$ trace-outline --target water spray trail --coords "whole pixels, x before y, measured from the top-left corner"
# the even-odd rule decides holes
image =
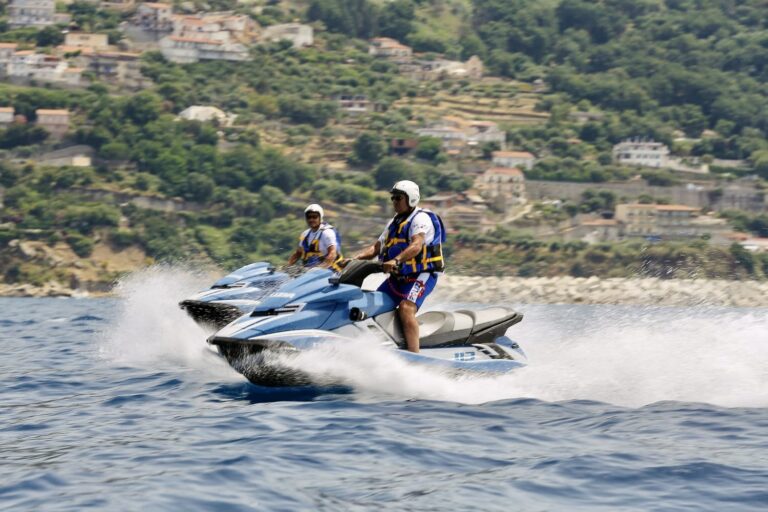
[[[177,305],[180,300],[209,285],[210,276],[183,268],[166,265],[157,265],[132,273],[120,281],[114,290],[120,299],[115,319],[102,336],[100,349],[103,356],[110,360],[123,363],[161,366],[172,365],[210,369],[218,374],[232,372],[206,345],[205,340],[210,333],[199,326]]]
[[[519,332],[529,356],[529,366],[502,376],[469,376],[458,379],[437,370],[408,364],[394,352],[379,346],[374,342],[359,342],[355,350],[338,343],[302,354],[286,363],[304,371],[320,381],[342,381],[362,392],[383,393],[410,398],[454,401],[461,403],[479,403],[524,397],[552,401],[583,399],[635,407],[666,400],[709,403],[729,407],[760,407],[768,405],[768,313],[752,312],[715,313],[711,316],[689,316],[690,310],[656,310],[604,307],[602,317],[584,328],[574,330],[550,309],[551,318],[540,318],[542,327]]]

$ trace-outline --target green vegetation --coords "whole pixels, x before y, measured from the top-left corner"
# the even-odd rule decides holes
[[[229,268],[261,257],[282,262],[303,226],[301,212],[306,202],[322,201],[332,211],[352,216],[384,217],[389,213],[384,191],[399,179],[412,179],[422,185],[422,196],[470,189],[473,180],[462,163],[448,157],[437,139],[422,137],[407,157],[389,156],[391,138],[417,139],[413,129],[446,112],[499,120],[511,148],[535,152],[539,161],[526,178],[597,183],[629,179],[639,171],[612,165],[611,146],[628,137],[647,137],[665,143],[684,156],[748,160],[749,171],[712,167],[715,173],[742,175],[752,171],[768,179],[768,57],[768,29],[762,0],[435,0],[312,0],[296,3],[269,2],[256,16],[249,7],[230,0],[216,0],[209,8],[237,10],[267,25],[302,17],[316,26],[316,46],[299,50],[284,42],[253,47],[249,62],[210,61],[184,65],[169,63],[156,51],[143,55],[142,71],[155,84],[143,92],[128,94],[111,85],[95,83],[85,90],[0,85],[0,106],[11,105],[29,121],[0,131],[0,148],[13,164],[0,165],[0,184],[5,188],[4,207],[0,212],[0,242],[6,247],[15,239],[62,243],[85,259],[104,242],[117,251],[135,247],[154,259],[204,259]],[[473,229],[453,235],[452,266],[490,274],[515,272],[521,275],[662,275],[670,278],[696,274],[709,277],[762,278],[767,274],[765,260],[737,248],[714,248],[703,242],[601,246],[533,241],[501,230],[482,236]],[[424,59],[481,57],[493,80],[445,79],[419,83],[398,73],[397,64],[368,55],[367,37],[392,37],[412,46]],[[121,37],[118,24],[129,16],[79,1],[65,6],[79,30],[107,32],[113,44]],[[95,148],[94,168],[46,168],[28,163],[36,153],[76,143]],[[578,213],[609,211],[619,199],[611,193],[588,191],[579,204],[540,207],[536,213],[558,221]],[[36,109],[68,108],[78,130],[59,144],[34,122]],[[58,28],[9,30],[0,23],[1,39],[48,51],[63,40]],[[8,248],[0,249],[0,266],[6,281],[64,278],[59,271],[21,264]],[[177,120],[178,113],[192,105],[212,105],[237,116],[234,126]],[[725,215],[736,228],[768,237],[768,219],[731,211]],[[338,96],[363,96],[377,108],[356,118],[339,109]],[[666,186],[680,182],[671,171],[640,171],[650,184]],[[488,143],[476,151],[486,159],[499,147]],[[349,244],[372,235],[356,231]],[[147,210],[139,200],[163,202]]]
[[[457,237],[451,247],[452,260],[461,262],[453,271],[492,276],[515,275],[523,277],[550,277],[564,275],[579,277],[601,276],[606,277],[654,277],[668,279],[678,278],[761,279],[768,277],[768,254],[754,254],[735,244],[729,247],[719,247],[708,245],[706,241],[674,242],[651,244],[639,241],[610,244],[589,245],[583,242],[546,242],[514,235],[502,229],[487,235],[463,233]]]

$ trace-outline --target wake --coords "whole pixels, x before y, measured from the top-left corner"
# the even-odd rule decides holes
[[[507,335],[519,342],[528,355],[529,365],[504,376],[450,376],[436,370],[405,363],[396,353],[369,340],[356,340],[357,350],[349,350],[349,345],[332,344],[280,362],[310,374],[318,383],[343,382],[362,394],[475,404],[507,399],[532,398],[546,401],[591,400],[624,406],[637,407],[661,401],[703,402],[726,407],[768,407],[768,310],[721,308],[653,308],[610,306],[541,306],[521,305],[516,308],[526,315],[525,320],[511,329]],[[128,276],[116,289],[121,299],[121,311],[105,336],[101,352],[114,361],[148,365],[168,363],[195,368],[211,378],[242,379],[208,348],[205,340],[209,334],[195,324],[177,305],[179,300],[209,285],[211,279],[178,267],[152,267]]]

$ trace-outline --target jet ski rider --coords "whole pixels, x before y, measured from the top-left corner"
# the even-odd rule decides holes
[[[377,256],[383,263],[383,272],[388,273],[390,277],[377,289],[388,295],[398,304],[398,315],[401,321],[408,351],[419,352],[420,338],[416,313],[437,283],[438,273],[443,271],[444,265],[442,246],[446,239],[444,226],[439,216],[428,210],[417,207],[420,199],[419,187],[412,180],[397,181],[391,190],[391,200],[395,213],[376,242],[353,257],[357,259],[372,259]]]
[[[308,228],[300,234],[298,247],[289,258],[288,265],[292,265],[300,259],[305,267],[326,267],[339,272],[340,270],[339,264],[343,259],[341,252],[341,237],[333,226],[324,221],[324,209],[318,204],[309,204],[304,211],[306,221]]]

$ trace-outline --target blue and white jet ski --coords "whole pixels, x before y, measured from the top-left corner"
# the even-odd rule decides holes
[[[381,263],[352,260],[339,276],[326,269],[315,269],[285,283],[276,290],[249,304],[252,310],[240,316],[208,338],[208,343],[216,348],[232,367],[255,384],[267,386],[292,386],[313,384],[311,377],[298,370],[274,363],[282,358],[269,355],[289,356],[329,343],[341,342],[349,345],[350,350],[366,348],[362,339],[375,339],[384,346],[391,348],[408,361],[442,368],[449,372],[491,374],[505,373],[525,365],[525,355],[517,343],[506,336],[507,330],[524,318],[521,314],[504,307],[450,311],[429,311],[416,315],[420,325],[420,354],[404,351],[405,342],[396,311],[396,304],[388,295],[375,291],[365,291],[361,288],[366,277],[381,270]],[[193,314],[186,301],[181,303],[189,313]]]
[[[202,291],[183,301],[179,305],[199,324],[205,327],[219,329],[223,327],[244,314],[252,312],[262,298],[275,290],[291,278],[287,272],[278,272],[273,266],[266,262],[257,262],[240,268],[223,277],[214,283],[209,289]]]

